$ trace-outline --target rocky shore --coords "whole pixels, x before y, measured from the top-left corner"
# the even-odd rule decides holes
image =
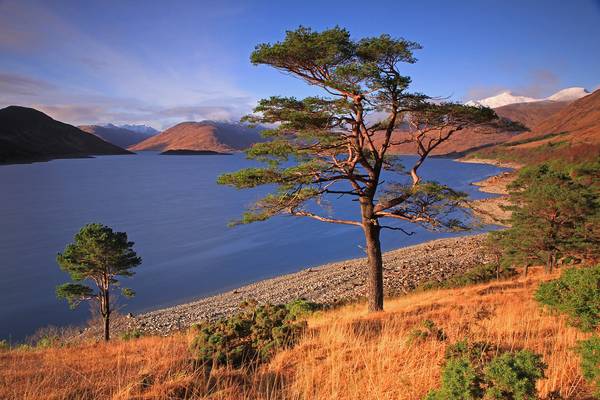
[[[366,284],[367,258],[359,258],[339,262],[331,263],[247,285],[225,293],[172,307],[130,317],[125,325],[129,329],[134,329],[147,333],[164,334],[183,329],[203,320],[213,320],[236,313],[244,300],[255,300],[261,303],[283,303],[301,298],[324,304],[334,304],[365,297]],[[387,252],[383,255],[384,271],[384,282],[386,295],[393,296],[403,294],[415,289],[419,284],[432,280],[444,280],[461,273],[474,266],[491,261],[484,248],[485,234],[436,240]]]

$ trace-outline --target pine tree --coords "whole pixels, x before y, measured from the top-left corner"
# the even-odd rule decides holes
[[[66,299],[71,307],[75,309],[82,301],[90,301],[97,306],[103,321],[104,340],[108,341],[110,337],[111,291],[120,284],[116,277],[130,277],[134,275],[133,268],[141,265],[141,258],[137,256],[133,248],[134,243],[129,241],[125,232],[115,232],[109,227],[96,223],[84,226],[75,236],[74,242],[66,246],[64,252],[57,255],[57,262],[61,269],[69,274],[74,283],[66,283],[58,286],[56,290],[57,296]],[[124,287],[121,291],[124,296],[131,297],[135,295],[134,291]],[[97,291],[83,282],[93,283]]]
[[[287,32],[284,40],[273,44],[259,44],[251,55],[252,64],[270,66],[322,90],[325,96],[301,98],[275,96],[260,100],[252,115],[245,120],[254,124],[266,124],[273,127],[264,133],[272,140],[256,144],[247,152],[248,157],[266,163],[266,167],[245,169],[220,176],[218,182],[240,188],[250,188],[262,185],[274,185],[276,190],[255,203],[239,222],[246,223],[265,220],[273,216],[283,214],[313,218],[324,222],[350,225],[361,228],[364,234],[369,265],[369,311],[383,310],[383,275],[380,234],[383,228],[402,230],[399,226],[383,225],[381,219],[393,219],[421,225],[431,229],[456,229],[464,227],[450,214],[466,196],[440,183],[423,181],[418,170],[432,152],[459,131],[495,121],[497,117],[490,108],[470,107],[448,102],[435,103],[427,95],[407,92],[411,79],[400,72],[400,65],[416,63],[413,51],[422,48],[417,43],[384,35],[356,40],[351,39],[348,31],[337,27],[319,32],[301,26],[296,30]],[[315,205],[323,203],[328,195],[349,197],[359,205],[358,219],[341,219],[318,211]],[[406,169],[388,154],[390,147],[402,143],[412,143],[417,157],[413,165]],[[408,171],[408,175],[398,175],[399,182],[382,183],[383,170],[399,172]],[[401,126],[410,131],[399,139],[392,134]]]

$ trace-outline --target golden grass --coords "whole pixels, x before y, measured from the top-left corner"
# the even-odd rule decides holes
[[[465,338],[493,343],[508,351],[526,348],[542,354],[548,366],[545,379],[538,384],[542,398],[553,392],[559,392],[565,398],[586,400],[588,391],[578,366],[578,357],[571,351],[577,341],[587,336],[567,326],[562,318],[544,313],[532,299],[532,294],[540,280],[548,278],[536,270],[530,277],[458,289],[418,293],[386,301],[386,312],[367,316],[363,305],[353,305],[319,314],[310,318],[308,331],[296,347],[279,353],[270,363],[255,370],[232,371],[219,370],[207,377],[193,368],[188,349],[189,337],[182,334],[164,338],[152,337],[129,341],[80,345],[64,348],[25,351],[13,350],[0,353],[0,399],[182,399],[201,398],[220,399],[420,399],[431,389],[439,385],[440,367],[447,344]],[[449,336],[445,342],[432,339],[408,341],[411,330],[426,319],[434,321]]]

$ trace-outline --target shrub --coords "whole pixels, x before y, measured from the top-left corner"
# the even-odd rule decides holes
[[[493,263],[476,266],[470,269],[461,274],[452,277],[444,281],[436,281],[434,280],[428,281],[420,285],[420,289],[424,290],[457,288],[476,284],[489,282],[498,279],[507,279],[516,275],[516,271],[511,266],[502,266]]]
[[[132,329],[121,333],[120,337],[121,339],[126,341],[128,340],[137,339],[143,336],[143,334],[140,330],[136,329]]]
[[[560,278],[540,285],[535,295],[536,300],[550,309],[567,315],[571,324],[585,331],[592,331],[600,322],[600,264],[594,267],[586,268],[573,268],[565,270]]]
[[[413,328],[409,334],[409,342],[413,342],[417,340],[424,340],[429,338],[433,338],[439,341],[443,341],[447,339],[447,336],[442,328],[437,327],[433,321],[429,320],[424,320],[421,325],[423,329],[419,328]]]
[[[526,350],[515,352],[507,352],[494,356],[499,350],[496,346],[486,343],[477,343],[471,344],[465,341],[460,341],[447,348],[442,374],[442,384],[440,388],[429,392],[424,400],[464,400],[485,399],[522,400],[533,399],[536,395],[536,381],[543,377],[546,366],[541,360],[541,356]]]
[[[3,339],[4,340],[0,340],[0,351],[6,350],[10,349],[10,345],[9,345],[8,341]]]
[[[442,385],[440,389],[431,392],[426,396],[426,400],[473,400],[482,398],[483,392],[481,388],[480,379],[475,369],[467,357],[449,359],[445,365],[442,375]]]
[[[578,344],[577,351],[581,358],[581,366],[583,373],[583,375],[587,382],[594,387],[596,398],[600,398],[600,336],[594,335],[588,339],[579,342]]]
[[[242,312],[232,317],[211,323],[207,322],[196,326],[197,334],[192,342],[191,347],[197,358],[206,367],[230,365],[237,368],[254,361],[259,362],[268,360],[277,350],[294,344],[305,327],[307,323],[300,318],[317,309],[318,305],[304,301],[297,301],[282,305],[258,305],[254,302],[242,304]]]
[[[489,386],[486,392],[486,397],[492,399],[515,400],[524,400],[536,398],[536,384],[537,380],[543,378],[546,366],[542,361],[541,356],[525,349],[515,353],[505,353],[493,359],[485,369],[485,377]]]

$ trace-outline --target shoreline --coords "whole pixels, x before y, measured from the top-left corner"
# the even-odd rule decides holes
[[[364,298],[366,289],[367,258],[364,257],[329,263],[245,285],[236,289],[197,300],[128,317],[115,324],[116,331],[136,330],[145,333],[164,335],[185,329],[196,323],[207,320],[212,321],[234,314],[240,310],[239,305],[245,300],[255,300],[261,303],[284,303],[301,298],[330,306]],[[384,286],[385,296],[397,296],[409,293],[423,283],[433,280],[442,281],[478,265],[490,262],[491,258],[484,249],[487,233],[431,240],[420,244],[403,247],[383,253]]]
[[[283,303],[302,298],[327,305],[335,305],[364,297],[366,288],[366,258],[355,258],[342,261],[328,263],[296,272],[258,281],[232,290],[169,307],[161,308],[124,319],[124,323],[117,323],[117,330],[135,330],[145,333],[164,335],[185,329],[196,323],[207,320],[212,321],[234,314],[240,310],[239,305],[245,300],[255,300],[261,303]],[[394,249],[383,254],[385,296],[396,296],[408,293],[427,281],[435,280],[442,281],[476,266],[491,261],[484,248],[486,233],[431,240],[420,244]],[[514,176],[514,171],[504,172],[473,183],[480,191],[501,196],[471,202],[474,211],[482,214],[484,222],[497,224],[500,217],[498,204],[502,204],[507,178]],[[518,168],[519,166],[500,163],[494,160],[466,160],[462,157],[458,162],[490,164],[505,168]]]

